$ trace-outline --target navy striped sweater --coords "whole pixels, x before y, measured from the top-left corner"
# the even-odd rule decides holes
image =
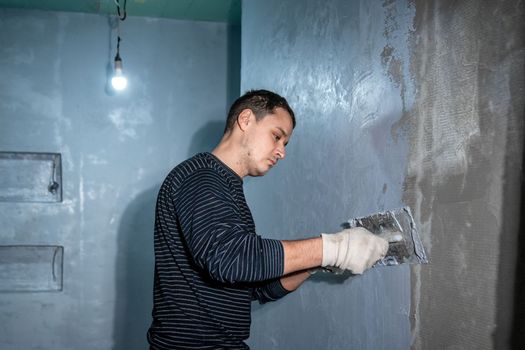
[[[278,299],[288,293],[278,279],[283,274],[284,260],[283,246],[279,240],[264,239],[256,235],[254,222],[244,196],[242,179],[212,154],[200,153],[175,167],[166,178],[159,192],[156,207],[154,239],[155,259],[153,322],[148,332],[148,339],[151,349],[249,349],[243,341],[249,337],[251,317],[251,300],[258,300],[262,303]]]

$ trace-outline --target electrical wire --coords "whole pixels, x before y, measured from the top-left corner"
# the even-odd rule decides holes
[[[120,0],[114,0],[114,2],[117,8],[117,12],[120,20],[123,21],[126,19],[127,13],[126,8],[127,4],[127,0],[124,0],[122,8],[122,14],[121,11],[121,7]]]
[[[120,21],[124,21],[126,19],[127,13],[126,8],[127,4],[127,0],[124,0],[123,6],[122,9],[123,15],[121,12],[121,7],[120,0],[114,0],[114,2],[117,7],[117,11],[119,19],[119,21],[117,21],[117,47],[115,59],[121,60],[120,59],[119,51],[121,38],[120,35]]]

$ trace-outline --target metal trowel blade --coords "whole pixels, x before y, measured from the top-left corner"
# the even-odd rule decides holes
[[[418,233],[411,211],[409,207],[405,207],[377,213],[364,217],[357,218],[349,220],[346,226],[349,228],[358,227],[363,227],[375,234],[380,236],[389,242],[389,248],[386,257],[379,261],[375,266],[388,266],[397,265],[405,263],[422,264],[428,263],[427,256],[423,245]]]

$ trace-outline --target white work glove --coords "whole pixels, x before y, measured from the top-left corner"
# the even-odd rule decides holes
[[[332,234],[321,234],[323,245],[323,253],[322,266],[327,267],[331,266],[350,271],[355,274],[361,274],[379,260],[385,257],[388,249],[388,241],[380,237],[361,227],[346,229],[340,232]]]

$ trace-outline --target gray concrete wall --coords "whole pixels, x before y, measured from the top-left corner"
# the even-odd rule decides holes
[[[267,1],[245,0],[243,8],[242,69],[242,89],[262,87],[276,90],[286,96],[297,112],[298,125],[288,148],[288,158],[264,178],[249,181],[247,187],[259,231],[275,238],[301,238],[336,229],[347,218],[405,204],[411,205],[431,259],[430,265],[412,268],[404,267],[377,269],[357,278],[315,278],[285,300],[255,309],[251,341],[254,349],[409,349],[507,349],[512,326],[514,273],[519,225],[520,178],[523,155],[524,71],[523,2],[509,1],[486,2],[472,1]]]
[[[145,349],[145,334],[150,321],[152,294],[153,256],[152,236],[154,206],[157,189],[171,167],[198,151],[209,150],[220,138],[229,101],[237,94],[235,63],[239,60],[230,54],[238,50],[239,30],[231,31],[225,24],[203,23],[128,17],[121,27],[121,55],[129,83],[128,90],[120,95],[109,95],[106,90],[107,74],[111,69],[116,43],[115,30],[106,16],[0,9],[0,151],[56,152],[62,154],[63,199],[62,203],[0,203],[0,245],[25,244],[60,245],[64,247],[64,282],[62,292],[0,293],[0,349]]]
[[[415,349],[510,349],[509,338],[512,326],[515,271],[519,227],[520,179],[523,158],[525,25],[523,1],[472,1],[454,1],[416,2],[411,57],[412,74],[417,87],[416,104],[400,125],[410,134],[410,153],[404,198],[414,209],[432,260],[430,265],[413,270],[413,288]]]
[[[408,36],[416,9],[403,2],[388,4],[377,1],[247,1],[243,2],[241,90],[263,87],[275,90],[287,98],[297,114],[297,126],[287,148],[288,156],[264,178],[247,180],[247,198],[252,207],[258,231],[264,235],[284,239],[296,239],[339,230],[341,223],[351,218],[402,205],[404,177],[408,159],[409,139],[405,131],[395,127],[412,104],[415,93],[409,70],[410,61]],[[254,349],[407,349],[410,345],[410,269],[406,266],[374,269],[359,277],[315,277],[294,293],[275,303],[257,307],[253,314],[251,344]]]

